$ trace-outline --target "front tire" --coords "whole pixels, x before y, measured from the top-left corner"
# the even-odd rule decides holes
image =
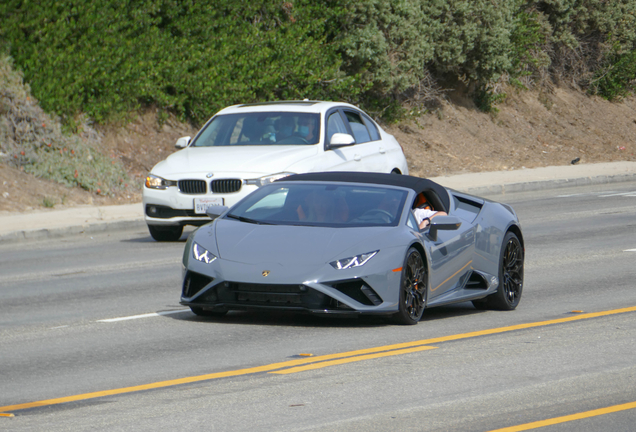
[[[483,299],[473,301],[473,305],[478,309],[514,310],[520,302],[523,286],[524,258],[524,252],[518,237],[512,232],[508,232],[504,238],[499,261],[499,286],[497,292]]]
[[[147,225],[151,236],[154,240],[162,242],[172,242],[177,241],[181,238],[183,231],[183,226],[161,226]]]
[[[399,307],[398,312],[394,317],[396,322],[405,325],[416,325],[420,320],[426,305],[427,293],[427,277],[426,268],[424,262],[420,253],[417,249],[412,247],[407,252],[402,270],[399,298]]]

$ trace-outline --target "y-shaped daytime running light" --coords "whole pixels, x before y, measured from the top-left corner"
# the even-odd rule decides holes
[[[212,262],[218,258],[207,250],[196,243],[193,243],[193,254],[196,260],[208,264]]]
[[[353,257],[346,258],[331,262],[330,265],[336,269],[345,269],[357,267],[364,265],[368,261],[380,251],[376,249],[376,251],[360,254]]]

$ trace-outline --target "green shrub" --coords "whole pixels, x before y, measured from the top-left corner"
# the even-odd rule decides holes
[[[607,66],[596,73],[596,77],[592,81],[590,88],[591,93],[598,94],[609,100],[618,100],[631,94],[636,86],[636,51],[632,51],[621,55],[618,55],[613,58],[609,59]]]
[[[369,92],[365,96],[380,100],[390,98],[397,100],[408,89],[418,86],[432,72],[439,77],[452,76],[486,85],[511,69],[513,62],[509,54],[512,50],[511,34],[514,28],[514,15],[518,6],[518,1],[502,0],[422,0],[416,1],[364,0],[351,7],[350,17],[344,27],[344,36],[341,45],[346,70],[352,73],[359,73],[368,85]]]
[[[272,99],[339,98],[359,93],[355,76],[346,76],[339,71],[341,60],[325,36],[329,21],[340,9],[311,1],[281,2],[255,0],[248,3],[229,0],[202,2],[171,0],[112,0],[100,2],[45,0],[35,3],[10,0],[0,5],[0,17],[4,17],[1,36],[11,43],[11,51],[45,110],[58,113],[70,124],[82,112],[99,122],[121,118],[142,104],[154,104],[200,123],[224,105]]]
[[[234,0],[105,0],[100,2],[77,0],[41,0],[37,2],[6,0],[0,3],[0,34],[45,111],[59,114],[71,131],[78,129],[82,113],[99,122],[123,119],[141,106],[151,104],[199,124],[219,109],[230,104],[279,99],[313,99],[344,100],[360,104],[388,120],[404,114],[401,103],[419,92],[435,94],[440,85],[460,81],[467,83],[486,110],[499,97],[493,90],[502,78],[537,77],[570,77],[580,85],[586,86],[595,72],[636,48],[636,2],[632,0],[315,0],[253,0],[245,3]]]

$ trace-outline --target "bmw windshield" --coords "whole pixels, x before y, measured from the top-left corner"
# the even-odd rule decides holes
[[[248,113],[218,115],[211,120],[195,140],[192,146],[197,147],[224,146],[264,145],[306,145],[317,144],[320,136],[320,115],[312,113],[274,112],[254,112]]]
[[[238,220],[246,223],[263,224],[342,227],[397,226],[407,195],[406,190],[394,188],[348,184],[316,183],[286,183],[282,182],[262,187],[250,195],[230,211],[224,218]]]

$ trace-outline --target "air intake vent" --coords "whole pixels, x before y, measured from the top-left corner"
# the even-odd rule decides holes
[[[178,186],[180,191],[185,194],[206,194],[206,182],[203,180],[178,180]]]
[[[242,185],[242,179],[219,179],[217,180],[213,180],[210,185],[212,193],[232,193],[237,192],[241,189]]]
[[[360,279],[356,279],[352,280],[331,284],[332,287],[362,304],[372,306],[372,305],[376,306],[380,305],[383,301],[375,291]]]
[[[213,279],[203,275],[196,273],[188,271],[184,280],[182,291],[182,295],[187,298],[192,297],[211,282],[213,281]]]

